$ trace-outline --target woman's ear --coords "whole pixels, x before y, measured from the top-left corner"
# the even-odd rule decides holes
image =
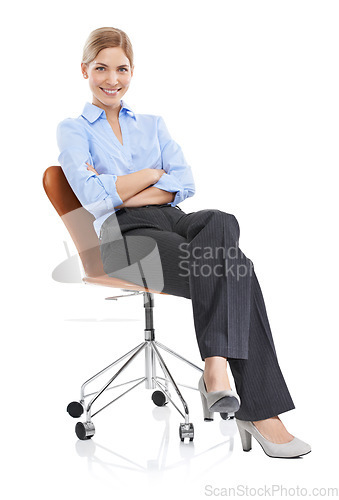
[[[85,78],[89,77],[88,76],[87,69],[87,64],[83,63],[81,63],[81,70],[84,77]]]

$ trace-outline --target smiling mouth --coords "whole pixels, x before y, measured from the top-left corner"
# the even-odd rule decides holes
[[[100,87],[101,90],[107,95],[116,95],[121,89],[122,88],[116,89],[105,89]]]

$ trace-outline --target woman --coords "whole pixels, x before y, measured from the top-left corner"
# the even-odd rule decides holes
[[[167,293],[191,299],[197,340],[202,359],[205,363],[204,373],[199,382],[205,420],[211,419],[213,412],[235,412],[244,451],[250,451],[252,435],[260,443],[265,453],[272,457],[292,457],[304,455],[311,451],[310,446],[292,435],[285,428],[278,415],[295,408],[279,366],[261,290],[251,262],[238,247],[240,229],[235,217],[219,210],[207,209],[187,214],[177,205],[195,192],[192,173],[178,144],[172,140],[162,117],[135,113],[122,99],[129,87],[134,72],[133,51],[129,38],[123,31],[113,28],[99,28],[90,34],[85,44],[81,66],[83,77],[88,80],[93,96],[92,103],[87,103],[81,115],[75,119],[68,118],[59,124],[57,134],[60,151],[59,161],[72,188],[82,204],[95,216],[94,227],[100,239],[101,255],[105,272],[111,276],[122,278]],[[147,272],[140,274],[140,265],[133,265],[151,256]],[[232,372],[237,391],[232,390],[227,372],[227,362]]]

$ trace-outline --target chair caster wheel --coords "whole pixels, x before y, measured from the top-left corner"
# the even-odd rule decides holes
[[[80,402],[75,401],[70,403],[69,403],[67,407],[67,411],[70,416],[74,418],[80,418],[84,411],[84,407],[83,406]]]
[[[155,405],[161,407],[166,405],[168,401],[166,396],[162,391],[156,390],[158,391],[154,391],[151,398]]]
[[[81,440],[85,440],[90,439],[94,436],[95,432],[95,428],[93,423],[91,422],[87,422],[81,423],[83,422],[78,422],[76,425],[75,430],[77,437]]]
[[[224,420],[228,420],[233,419],[235,418],[234,413],[220,413],[221,418]]]
[[[182,442],[183,442],[185,438],[189,438],[190,443],[194,438],[194,428],[192,423],[185,424],[181,423],[179,427],[179,435]]]

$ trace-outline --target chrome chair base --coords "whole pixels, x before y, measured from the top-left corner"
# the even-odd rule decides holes
[[[202,373],[203,369],[194,364],[164,345],[156,341],[153,326],[153,319],[154,297],[152,292],[138,292],[131,295],[143,294],[145,313],[145,336],[144,341],[87,380],[81,387],[80,401],[72,401],[67,408],[67,412],[74,418],[80,418],[85,411],[86,422],[77,422],[76,427],[76,435],[81,440],[91,439],[95,433],[95,429],[92,418],[100,412],[129,392],[144,382],[146,389],[153,389],[152,400],[158,406],[163,406],[170,402],[185,420],[179,427],[179,436],[182,442],[186,438],[193,442],[194,434],[194,426],[189,420],[189,411],[188,406],[179,389],[177,384],[170,372],[159,350],[164,350]],[[144,350],[145,360],[145,375],[139,378],[113,386],[112,384],[115,380],[133,361]],[[128,358],[121,367],[99,390],[92,393],[85,394],[85,390],[88,385],[126,358]],[[109,390],[133,383],[134,385],[93,413],[92,406],[99,399],[101,395]],[[183,411],[175,403],[169,390],[169,384],[171,384],[181,403]],[[161,367],[164,377],[156,376],[156,360]],[[108,298],[116,300],[125,295]],[[190,388],[198,391],[197,387],[184,386]],[[89,403],[85,402],[86,398],[90,398]]]

